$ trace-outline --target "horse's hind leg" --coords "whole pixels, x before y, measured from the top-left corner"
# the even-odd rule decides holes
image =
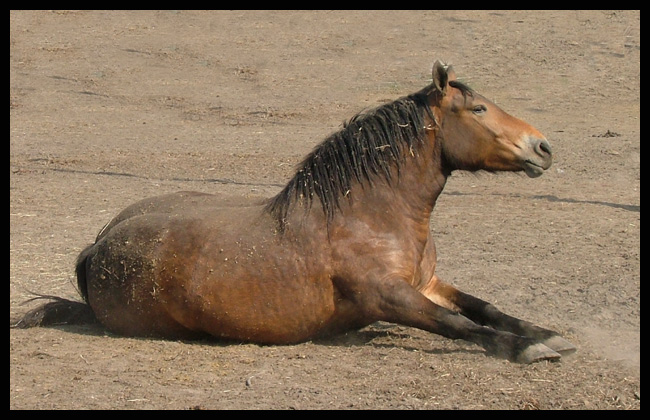
[[[510,332],[517,335],[529,337],[537,340],[548,347],[561,354],[568,354],[576,350],[575,346],[560,336],[557,332],[540,327],[528,322],[503,313],[491,304],[461,291],[434,276],[428,284],[419,291],[435,303],[452,310],[456,311],[480,325],[489,326],[498,330]]]

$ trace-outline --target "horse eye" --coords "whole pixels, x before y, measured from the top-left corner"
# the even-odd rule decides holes
[[[486,112],[487,110],[486,106],[484,105],[478,105],[474,107],[472,111],[476,114],[480,114]]]

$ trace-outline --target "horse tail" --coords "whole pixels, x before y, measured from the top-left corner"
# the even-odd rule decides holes
[[[76,263],[76,271],[78,291],[83,299],[83,302],[71,300],[51,295],[44,295],[31,292],[36,296],[26,301],[25,303],[41,299],[51,300],[29,311],[17,320],[10,320],[10,328],[28,328],[41,326],[64,325],[62,324],[75,325],[90,324],[99,323],[92,309],[88,303],[87,283],[86,274],[86,263],[88,255],[93,245],[90,245],[80,253]]]

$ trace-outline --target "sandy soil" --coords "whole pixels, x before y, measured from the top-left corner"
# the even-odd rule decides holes
[[[89,326],[10,330],[10,409],[640,409],[640,11],[471,12],[467,11],[332,12],[154,11],[136,12],[10,11],[10,318],[26,310],[31,291],[74,298],[73,267],[77,254],[115,213],[140,198],[180,190],[268,195],[278,192],[304,154],[357,112],[415,91],[429,83],[434,58],[451,62],[462,79],[510,112],[538,127],[550,140],[555,151],[554,167],[537,180],[517,174],[453,174],[439,202],[431,227],[438,241],[440,277],[512,314],[559,331],[579,347],[576,353],[557,362],[520,365],[486,356],[479,347],[384,322],[335,339],[288,346],[183,342],[121,338]]]

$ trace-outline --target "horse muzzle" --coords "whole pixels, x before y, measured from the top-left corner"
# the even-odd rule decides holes
[[[522,156],[523,160],[523,169],[529,177],[534,178],[543,174],[552,164],[552,149],[549,142],[545,139],[543,139],[528,137],[527,142],[529,151]]]

